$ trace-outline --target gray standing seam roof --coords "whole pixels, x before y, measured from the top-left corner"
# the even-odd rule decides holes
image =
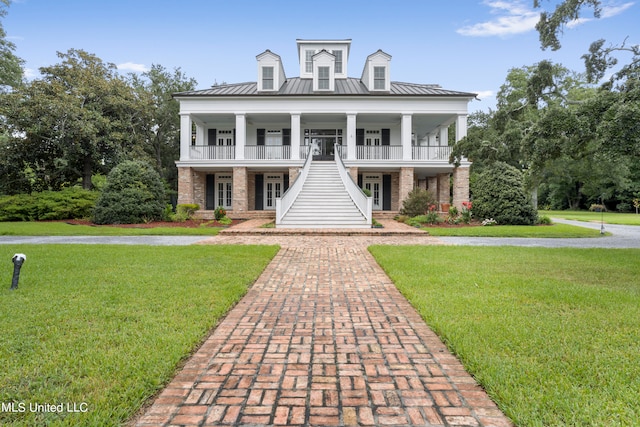
[[[476,97],[475,93],[446,90],[437,85],[391,82],[390,92],[369,91],[363,83],[358,78],[335,79],[335,92],[313,92],[313,79],[302,79],[297,77],[287,79],[278,92],[258,92],[256,82],[217,85],[207,89],[175,93],[174,96],[181,97],[235,96],[304,96],[308,95],[327,96],[345,95],[346,96],[361,95],[384,96],[453,96]]]

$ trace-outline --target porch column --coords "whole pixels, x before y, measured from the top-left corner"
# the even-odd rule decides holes
[[[232,204],[233,215],[237,218],[242,218],[242,216],[238,216],[246,213],[248,208],[247,173],[247,167],[233,167],[233,181]]]
[[[178,170],[179,179],[178,180],[178,197],[177,204],[189,204],[194,203],[194,199],[193,176],[192,169],[188,167],[179,167]]]
[[[459,115],[457,116],[456,125],[456,131],[455,142],[459,141],[466,136],[467,136],[467,115]]]
[[[352,112],[348,112],[347,115],[346,143],[347,145],[347,160],[356,160],[356,113]]]
[[[401,141],[403,156],[403,160],[412,160],[412,142],[411,138],[412,134],[412,115],[407,113],[403,113],[401,121]]]
[[[437,195],[437,199],[440,207],[440,211],[444,211],[443,204],[450,204],[450,193],[449,176],[448,172],[443,174],[438,174],[437,179],[437,188],[438,186]]]
[[[408,197],[409,193],[413,190],[414,186],[414,168],[410,167],[400,167],[399,186],[399,205],[402,206],[404,200]]]
[[[300,121],[301,113],[291,113],[291,144],[290,148],[291,150],[291,154],[290,158],[293,160],[297,160],[300,159],[300,142],[301,138]]]
[[[236,141],[235,152],[235,159],[240,160],[244,160],[245,156],[246,129],[246,117],[244,113],[235,113],[236,121],[236,133],[235,137]],[[246,178],[246,171],[245,173],[245,180]],[[234,189],[235,187],[235,181],[234,183]],[[234,203],[235,205],[235,198]]]
[[[439,145],[442,146],[448,146],[448,127],[442,126],[439,130]]]
[[[453,176],[453,204],[460,212],[462,209],[462,203],[469,201],[469,167],[458,167],[454,169]]]
[[[191,120],[189,114],[180,114],[180,161],[189,160],[189,156],[191,141]]]
[[[207,143],[205,140],[205,129],[203,124],[199,123],[196,121],[194,121],[195,125],[195,129],[196,133],[195,138],[195,144],[198,145],[207,145]],[[215,144],[215,140],[209,143],[211,144]]]

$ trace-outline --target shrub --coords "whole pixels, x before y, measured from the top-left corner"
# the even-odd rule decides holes
[[[145,162],[137,161],[125,161],[116,166],[109,174],[104,188],[96,203],[93,220],[97,224],[139,223],[162,219],[165,207],[164,200],[164,187],[159,175],[154,169]]]
[[[219,206],[215,208],[214,212],[214,216],[217,221],[226,216],[226,211],[224,207],[220,206]]]
[[[46,191],[38,193],[0,197],[0,221],[58,220],[81,218],[86,218],[90,217],[99,193],[76,187],[71,187],[58,191]]]
[[[183,222],[192,218],[195,212],[201,208],[198,204],[179,204],[176,209],[176,213],[171,216],[171,220],[177,222]]]
[[[472,191],[474,199],[473,207],[475,216],[481,218],[493,218],[498,224],[523,225],[534,225],[537,221],[537,213],[530,202],[524,188],[523,173],[514,167],[502,162],[497,162],[479,174],[473,183]]]
[[[630,212],[632,211],[632,207],[631,203],[625,202],[621,202],[616,205],[616,210],[619,212]]]
[[[221,225],[230,225],[232,222],[233,221],[229,218],[225,216],[225,217],[220,218],[218,221]]]
[[[538,224],[545,225],[552,225],[553,223],[550,217],[544,215],[538,219]]]
[[[430,206],[435,204],[435,199],[432,193],[426,190],[418,189],[414,189],[409,194],[407,198],[403,201],[403,206],[400,212],[403,215],[413,217],[427,214]]]
[[[589,211],[596,212],[602,212],[606,211],[606,209],[604,205],[600,204],[593,204],[589,207]]]
[[[366,188],[362,188],[363,193],[368,197],[371,197],[372,195],[372,194],[371,190],[370,190]]]

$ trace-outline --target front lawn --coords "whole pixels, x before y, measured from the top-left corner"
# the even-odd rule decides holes
[[[529,426],[559,426],[640,425],[640,280],[640,250],[560,249],[510,247],[481,247],[374,246],[370,250],[401,291],[516,425]]]
[[[570,220],[574,220],[599,223],[602,219],[606,223],[610,224],[631,225],[640,225],[640,214],[627,213],[605,212],[603,213],[587,211],[567,211],[539,211],[539,215],[545,215],[554,218],[560,218]]]
[[[180,362],[192,353],[221,318],[243,295],[276,253],[276,246],[194,246],[176,247],[77,245],[2,245],[0,249],[0,259],[5,261],[1,270],[6,280],[0,290],[0,403],[15,403],[16,413],[6,409],[0,412],[0,425],[76,425],[111,426],[121,425],[133,417],[143,404],[172,379]],[[13,267],[10,261],[14,252],[26,253],[27,259],[23,266],[18,290],[8,290]],[[65,403],[64,412],[30,412],[30,405]],[[67,403],[74,409],[79,412],[67,412]],[[26,410],[20,413],[21,403]]]
[[[477,237],[512,237],[535,238],[567,238],[600,237],[600,231],[588,228],[562,224],[554,224],[552,225],[526,226],[502,225],[486,226],[439,227],[435,225],[421,228],[433,236],[454,236]]]
[[[0,222],[0,235],[23,236],[122,236],[155,235],[169,236],[176,235],[217,235],[222,228],[218,227],[203,226],[197,227],[186,227],[180,226],[180,223],[176,223],[171,226],[147,228],[142,225],[121,227],[115,226],[99,226],[69,223],[65,222],[31,221],[23,222]]]

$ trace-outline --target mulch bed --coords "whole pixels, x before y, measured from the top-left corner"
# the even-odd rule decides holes
[[[187,220],[183,222],[175,222],[159,221],[136,224],[111,224],[101,225],[95,224],[88,220],[74,219],[65,220],[55,221],[56,222],[63,222],[72,225],[84,225],[98,227],[109,227],[132,228],[152,228],[161,227],[184,228],[215,227],[229,227],[237,224],[243,222],[243,220],[232,220],[232,223],[228,225],[222,225],[214,220],[199,220],[197,219]]]

